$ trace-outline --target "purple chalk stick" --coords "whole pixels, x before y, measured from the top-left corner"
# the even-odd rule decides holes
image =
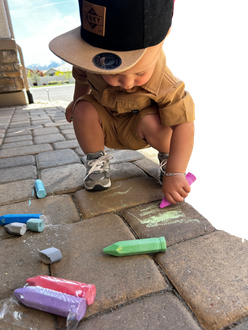
[[[67,317],[69,313],[74,313],[77,321],[80,321],[83,317],[86,311],[87,304],[86,303],[86,299],[77,297],[48,289],[37,286],[32,286],[16,289],[13,294],[18,300],[26,306],[37,309],[43,311],[55,314],[60,316]]]
[[[187,180],[190,186],[196,179],[196,178],[192,173],[188,172],[185,177]],[[164,197],[160,205],[160,208],[163,208],[171,204],[172,203],[169,203],[165,197]]]

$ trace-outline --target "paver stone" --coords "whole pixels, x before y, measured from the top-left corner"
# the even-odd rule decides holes
[[[20,120],[18,123],[16,122],[10,124],[9,129],[17,128],[21,127],[25,127],[29,128],[31,125],[30,126],[30,121],[28,120]]]
[[[78,142],[75,138],[74,140],[70,140],[66,141],[58,142],[53,143],[53,146],[55,150],[65,149],[72,148],[72,149],[74,148],[78,148],[79,146]]]
[[[150,158],[146,158],[135,161],[134,164],[143,170],[151,176],[153,177],[157,180],[159,180],[160,171],[159,168],[159,162],[157,157],[148,157]]]
[[[25,140],[23,141],[16,142],[10,143],[5,143],[5,141],[3,145],[2,146],[3,151],[4,149],[8,149],[20,147],[33,145],[33,142],[31,141]]]
[[[24,133],[26,134],[34,129],[38,127],[38,125],[21,125],[23,126],[13,127],[9,127],[7,131],[7,133],[17,133],[22,131],[26,132]]]
[[[18,156],[28,155],[32,155],[52,150],[52,148],[50,144],[40,144],[42,145],[37,145],[27,146],[23,147],[0,150],[0,159],[3,158]]]
[[[66,140],[75,140],[76,138],[76,137],[75,133],[71,134],[65,134],[63,133]]]
[[[15,137],[24,135],[28,135],[29,134],[30,136],[33,129],[23,129],[19,130],[17,129],[15,130],[10,132],[9,129],[6,135],[8,137]],[[43,127],[41,126],[36,126],[39,127]]]
[[[114,182],[111,187],[104,191],[98,191],[94,192],[83,190],[81,190],[75,193],[75,198],[78,204],[84,219],[89,218],[101,214],[112,212],[116,212],[126,208],[162,199],[163,195],[161,187],[156,181],[150,178],[142,177],[141,178],[129,179],[129,180]]]
[[[32,122],[32,125],[43,125],[47,124],[52,123],[52,121],[49,117],[49,119],[41,119],[40,117],[40,120],[34,120],[30,121]]]
[[[40,128],[34,129],[33,133],[35,137],[36,136],[50,134],[59,133],[59,131],[57,127],[51,127],[47,128]]]
[[[54,134],[43,135],[35,136],[34,139],[34,143],[37,144],[50,143],[60,141],[66,140],[65,139],[62,134],[58,133],[54,133]]]
[[[47,195],[56,194],[61,194],[65,193],[74,192],[81,189],[84,185],[84,178],[86,174],[86,169],[84,165],[80,164],[70,164],[72,165],[60,166],[55,168],[51,168],[47,169],[41,171],[41,178],[46,188]]]
[[[36,165],[34,156],[30,155],[26,155],[28,156],[23,156],[7,158],[0,159],[0,169],[3,168],[7,168],[20,166],[29,165]]]
[[[66,119],[60,119],[62,120],[57,120],[59,121],[44,124],[45,127],[53,127],[57,126],[68,125],[66,124],[70,125],[70,123],[68,123]]]
[[[75,134],[74,128],[73,127],[71,128],[66,127],[68,128],[64,129],[61,129],[61,133],[65,135],[66,134]]]
[[[32,138],[31,134],[27,135],[17,136],[10,137],[6,137],[4,141],[6,143],[18,142],[21,141],[32,140]]]
[[[140,168],[136,166],[132,163],[126,162],[122,162],[124,163],[112,164],[111,165],[111,182],[126,180],[133,178],[142,177],[146,177],[146,174]]]
[[[222,329],[247,316],[248,304],[248,271],[248,261],[247,257],[248,253],[248,240],[243,243],[241,239],[222,231],[216,231],[216,232],[181,243],[168,248],[165,254],[157,254],[156,259],[180,294],[189,306],[203,327],[208,330],[217,330]]]
[[[30,165],[25,165],[27,166],[12,167],[8,168],[0,169],[0,184],[4,183],[11,182],[28,179],[37,179],[37,171],[36,166]]]
[[[79,163],[82,164],[79,158],[73,150],[69,149],[65,149],[61,150],[58,150],[41,153],[37,155],[37,166],[39,170],[45,169],[46,168],[75,163]]]
[[[29,180],[24,180],[13,182],[8,183],[0,184],[0,205],[10,204],[14,202],[24,201],[25,200],[30,199],[28,200],[35,198],[34,193],[34,184],[35,180],[27,179]]]

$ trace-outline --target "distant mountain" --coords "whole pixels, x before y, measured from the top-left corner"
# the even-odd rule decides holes
[[[62,60],[55,61],[49,60],[51,61],[46,61],[39,63],[28,65],[27,68],[34,70],[38,70],[36,69],[43,71],[49,70],[51,68],[55,68],[62,65],[62,64],[66,63],[66,62]]]

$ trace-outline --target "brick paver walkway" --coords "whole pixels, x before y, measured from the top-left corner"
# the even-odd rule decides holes
[[[76,329],[113,330],[143,329],[148,330],[197,330],[201,329],[214,330],[226,329],[244,330],[248,329],[248,243],[215,228],[189,204],[185,202],[161,210],[158,206],[163,196],[158,180],[158,163],[156,150],[151,148],[135,151],[105,150],[114,156],[111,165],[112,186],[108,190],[99,192],[89,192],[85,190],[83,181],[86,171],[83,161],[84,155],[76,140],[72,124],[68,123],[64,117],[65,108],[60,105],[31,105],[26,107],[0,108],[0,216],[9,213],[42,213],[45,217],[45,228],[42,233],[28,232],[22,237],[11,236],[0,225],[0,269],[1,305],[10,297],[15,289],[24,285],[27,278],[43,274],[89,283],[96,284],[97,292],[94,304],[88,307],[86,314]],[[165,253],[118,258],[103,254],[102,249],[116,241],[164,236],[168,247]],[[22,329],[48,330],[66,329],[65,318],[21,307],[23,312]],[[62,260],[49,266],[42,263],[38,255],[38,251],[53,246],[61,250],[63,256]],[[34,192],[34,183],[37,178],[41,179],[46,187],[47,195],[44,199],[37,199]],[[21,328],[6,322],[0,318],[0,329],[9,330]]]

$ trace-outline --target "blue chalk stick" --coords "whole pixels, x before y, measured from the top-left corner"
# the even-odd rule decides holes
[[[46,196],[46,192],[43,182],[41,180],[37,179],[35,182],[35,186],[36,194],[38,198],[44,198]]]
[[[31,218],[40,218],[40,215],[42,215],[42,213],[38,214],[7,214],[0,217],[0,225],[4,225],[15,222],[24,223],[25,223]]]

